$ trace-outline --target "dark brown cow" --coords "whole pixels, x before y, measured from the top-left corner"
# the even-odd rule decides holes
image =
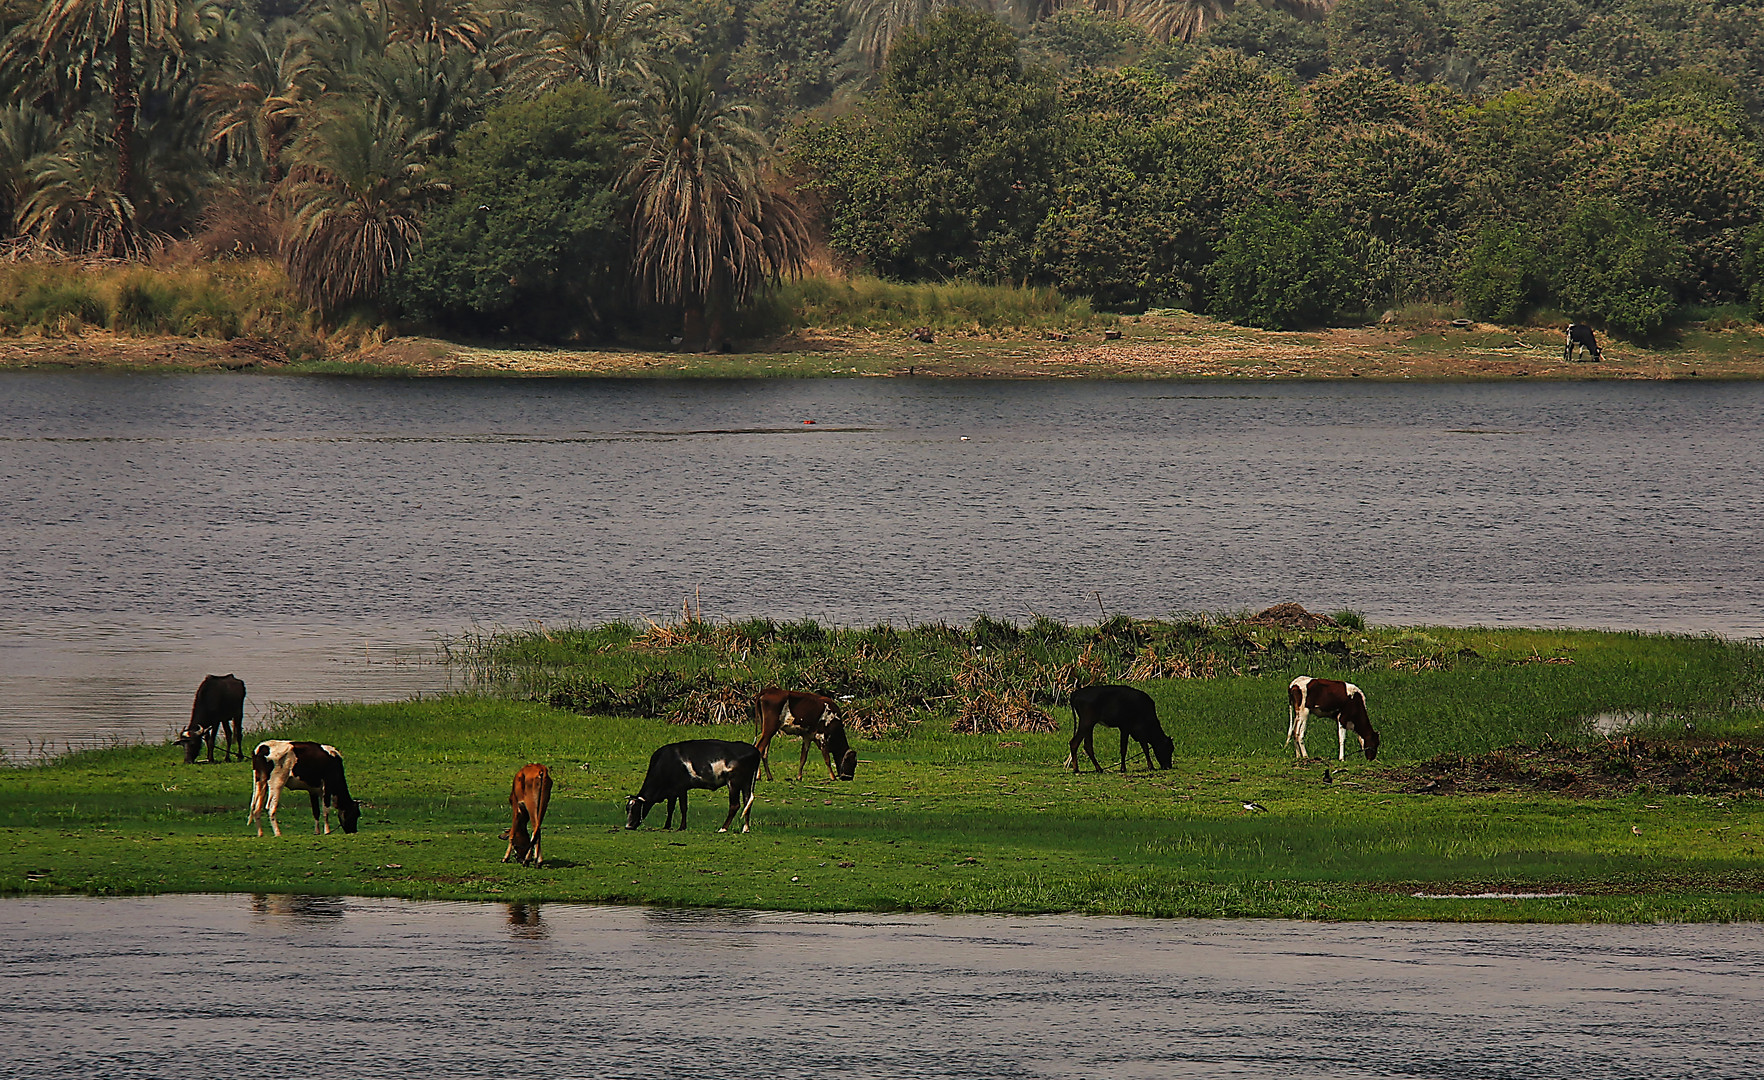
[[[801,736],[804,740],[797,779],[801,779],[808,757],[811,742],[822,750],[830,778],[836,780],[853,780],[857,761],[856,752],[850,748],[839,712],[839,704],[835,699],[805,692],[786,691],[774,686],[763,690],[757,699],[759,734],[754,744],[761,754],[761,763],[768,780],[772,778],[767,757],[771,740],[781,731],[786,735]]]
[[[514,777],[510,798],[513,819],[510,829],[501,835],[510,842],[502,860],[505,864],[514,856],[524,865],[542,865],[541,829],[552,786],[552,780],[546,765],[534,763],[523,766]]]
[[[1345,736],[1351,726],[1359,739],[1367,760],[1376,759],[1381,737],[1371,726],[1366,706],[1365,694],[1359,687],[1343,681],[1300,676],[1289,683],[1289,726],[1287,743],[1297,743],[1296,756],[1301,759],[1308,756],[1304,741],[1308,715],[1313,712],[1335,720],[1338,724],[1338,760],[1345,760]]]
[[[349,793],[340,753],[332,746],[310,742],[267,740],[256,746],[253,754],[254,790],[248,825],[257,823],[257,836],[263,836],[260,816],[266,809],[276,836],[281,836],[277,816],[280,797],[285,788],[308,791],[310,797],[316,832],[320,831],[321,804],[323,808],[323,833],[330,834],[330,808],[333,803],[338,807],[342,828],[345,833],[356,833],[361,806]]]
[[[1075,751],[1082,745],[1099,773],[1103,770],[1095,757],[1093,744],[1094,728],[1099,724],[1120,729],[1120,770],[1125,773],[1129,739],[1136,741],[1144,752],[1148,771],[1152,768],[1152,753],[1156,751],[1159,768],[1170,769],[1174,742],[1162,729],[1153,699],[1135,687],[1108,685],[1093,685],[1074,690],[1070,700],[1075,722],[1075,730],[1069,745],[1069,754],[1066,764],[1076,772],[1080,767]]]
[[[244,760],[242,730],[243,705],[246,694],[246,685],[233,674],[222,676],[208,675],[199,686],[194,698],[190,723],[175,741],[185,748],[185,764],[195,763],[201,746],[206,742],[209,763],[213,763],[217,727],[223,740],[223,760],[232,760],[233,747],[236,742],[239,760]]]

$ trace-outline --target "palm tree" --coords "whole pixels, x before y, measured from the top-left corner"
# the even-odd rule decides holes
[[[285,255],[290,278],[308,299],[325,312],[333,312],[353,302],[375,298],[388,277],[406,261],[411,250],[420,242],[420,214],[427,204],[447,191],[447,187],[425,164],[434,134],[413,128],[399,112],[384,101],[341,100],[290,147],[291,169],[279,195],[293,214]]]
[[[1191,41],[1210,26],[1224,19],[1234,7],[1234,0],[1121,0],[1120,13],[1162,41],[1176,39]]]
[[[445,46],[456,45],[476,53],[489,35],[489,21],[471,0],[383,0],[395,39]]]
[[[952,4],[952,0],[848,0],[847,11],[852,21],[852,30],[848,41],[868,62],[872,70],[880,68],[895,40],[906,31],[917,27]]]
[[[5,59],[9,66],[22,60],[31,48],[71,52],[93,59],[106,55],[110,58],[110,88],[113,126],[111,136],[115,157],[114,208],[134,212],[130,197],[135,182],[134,147],[138,98],[135,50],[137,45],[147,48],[158,45],[181,54],[180,24],[191,11],[189,0],[46,0],[36,16],[8,40]],[[118,250],[126,245],[132,221],[125,221],[115,240]]]
[[[296,24],[283,18],[264,28],[247,27],[226,45],[221,61],[211,70],[200,86],[199,97],[209,108],[209,138],[233,163],[251,161],[263,166],[265,179],[271,186],[282,180],[282,154],[307,103],[316,64],[302,41]]]
[[[55,149],[35,157],[28,194],[18,212],[19,232],[34,235],[40,242],[85,251],[107,251],[126,257],[141,254],[139,237],[133,227],[136,210],[128,194],[122,190],[103,150],[106,138],[96,117],[86,115],[69,130]]]
[[[674,43],[679,34],[665,24],[661,7],[653,0],[536,0],[520,9],[517,24],[499,45],[513,65],[512,81],[531,93],[578,81],[607,89],[626,77],[641,79],[648,75],[647,58],[656,48]]]
[[[642,96],[623,102],[626,162],[620,187],[632,197],[632,278],[647,299],[683,308],[685,340],[715,348],[722,344],[722,320],[731,308],[747,301],[766,276],[801,272],[807,246],[806,220],[794,201],[767,184],[767,147],[748,122],[752,109],[720,99],[712,89],[709,63],[693,71],[668,70],[651,80]]]
[[[20,103],[0,108],[0,226],[9,238],[22,230],[16,227],[18,214],[30,196],[42,156],[55,150],[62,139],[62,129],[52,116],[27,104]]]

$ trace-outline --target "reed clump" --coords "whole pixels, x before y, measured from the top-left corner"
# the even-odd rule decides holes
[[[990,333],[1013,330],[1080,329],[1115,319],[1095,312],[1087,298],[1066,297],[1053,288],[952,282],[902,283],[862,275],[849,278],[810,276],[781,283],[766,301],[792,326],[884,331],[923,328],[945,332]]]

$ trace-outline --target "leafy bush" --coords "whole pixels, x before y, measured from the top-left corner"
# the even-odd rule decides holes
[[[1208,269],[1211,311],[1217,316],[1267,328],[1288,329],[1331,324],[1365,315],[1374,294],[1389,285],[1389,254],[1384,246],[1347,228],[1331,212],[1305,209],[1289,203],[1256,207],[1233,220],[1217,260]]]
[[[1543,259],[1540,253],[1527,241],[1525,232],[1516,225],[1487,224],[1476,232],[1465,266],[1458,276],[1456,296],[1471,318],[1501,323],[1515,322],[1534,301],[1542,284]]]
[[[1212,25],[1196,39],[1197,46],[1231,49],[1289,73],[1301,81],[1310,81],[1330,67],[1328,40],[1322,27],[1316,23],[1302,21],[1287,12],[1254,4],[1240,4],[1223,20]]]
[[[31,283],[14,299],[5,304],[5,321],[18,328],[33,329],[50,334],[75,334],[86,327],[105,327],[109,321],[110,307],[92,286],[78,280],[59,280],[52,278]]]
[[[1659,330],[1673,313],[1677,300],[1675,289],[1683,275],[1686,259],[1684,246],[1648,215],[1608,199],[1589,199],[1577,205],[1558,230],[1552,254],[1552,292],[1556,303],[1572,315],[1597,322],[1626,337],[1642,337]]]
[[[410,314],[474,332],[509,331],[548,339],[602,330],[616,301],[625,252],[620,199],[611,189],[618,157],[612,102],[603,91],[578,84],[498,107],[463,137],[446,169],[453,187],[452,199],[428,216],[423,247],[390,282],[388,296]]]
[[[1745,258],[1744,263],[1750,306],[1754,317],[1764,321],[1764,224],[1751,228],[1745,235]]]
[[[173,291],[156,279],[143,275],[125,280],[118,289],[116,304],[111,319],[111,329],[144,333],[164,333],[172,330],[176,317],[177,299]]]

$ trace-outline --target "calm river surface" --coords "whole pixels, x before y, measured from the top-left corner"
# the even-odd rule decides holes
[[[203,673],[234,671],[247,681],[254,715],[273,700],[388,697],[447,687],[432,647],[473,627],[673,613],[696,592],[708,617],[812,617],[844,624],[1040,614],[1071,618],[1245,608],[1294,599],[1316,609],[1356,608],[1381,621],[1629,627],[1745,635],[1764,633],[1764,383],[1242,384],[938,381],[374,380],[245,376],[16,373],[0,379],[0,747],[16,754],[30,741],[164,737],[176,728]]]
[[[0,903],[0,968],[9,990],[0,1001],[0,1074],[39,1077],[632,1077],[1126,1077],[1686,1078],[1736,1080],[1764,1075],[1757,979],[1764,973],[1764,937],[1757,926],[1483,926],[985,917],[822,916],[289,897],[185,896],[141,899],[15,899]]]

